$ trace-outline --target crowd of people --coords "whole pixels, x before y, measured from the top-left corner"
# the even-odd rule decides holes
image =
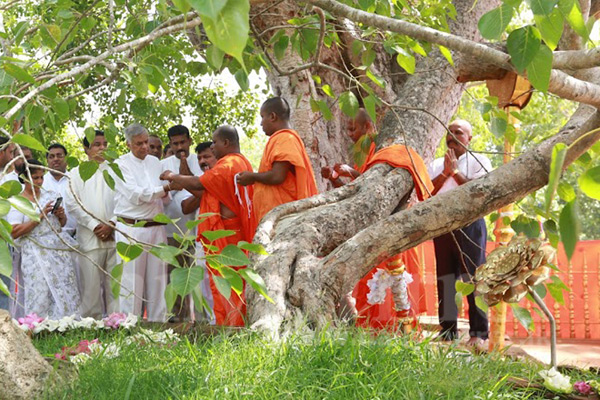
[[[284,98],[274,97],[264,102],[260,110],[262,129],[269,138],[257,173],[240,151],[239,134],[233,126],[224,125],[216,129],[210,142],[199,143],[191,155],[192,141],[188,128],[179,124],[167,130],[168,143],[164,148],[160,137],[150,134],[143,125],[133,124],[123,130],[129,152],[116,159],[118,170],[107,164],[104,153],[108,144],[103,132],[97,129],[93,140],[84,137],[82,144],[88,158],[100,165],[89,179],[83,181],[78,166],[67,172],[67,149],[59,143],[47,148],[46,167],[25,147],[18,148],[6,138],[0,138],[0,184],[10,187],[19,182],[21,194],[37,207],[39,221],[21,207],[12,207],[6,218],[12,229],[13,276],[2,280],[12,289],[12,297],[0,297],[0,308],[10,308],[15,317],[35,313],[40,316],[54,318],[70,315],[99,318],[116,311],[145,315],[149,321],[165,321],[170,318],[202,320],[221,325],[244,326],[246,308],[244,294],[233,291],[227,299],[217,289],[215,279],[220,273],[205,263],[205,255],[241,241],[251,242],[259,221],[276,206],[316,195],[318,191],[312,167],[301,138],[290,126],[290,106]],[[469,122],[458,120],[450,124],[445,157],[435,160],[428,168],[417,152],[404,145],[393,145],[376,152],[374,141],[375,128],[367,113],[361,109],[348,125],[348,136],[359,145],[370,139],[369,151],[359,165],[337,164],[321,168],[321,176],[337,188],[355,179],[374,165],[384,163],[408,170],[413,178],[417,202],[483,176],[491,169],[490,160],[467,150],[472,134]],[[353,315],[358,326],[392,327],[424,309],[424,289],[419,274],[421,261],[417,251],[411,250],[394,256],[377,266],[358,283],[352,294],[345,298],[345,309]],[[467,278],[485,259],[486,225],[480,220],[467,227],[435,239],[440,307],[441,338],[451,340],[458,336],[454,281]],[[140,243],[145,246],[180,245],[180,233],[188,231],[188,222],[196,219],[199,214],[204,216],[194,230],[196,245],[177,256],[178,267],[202,266],[206,271],[201,291],[210,308],[209,312],[198,312],[190,298],[180,299],[172,311],[167,309],[165,290],[173,267],[147,250],[135,258],[127,256],[128,249],[116,250],[116,243]],[[409,286],[410,304],[395,304],[390,292],[380,305],[368,302],[370,282],[378,270],[409,273],[413,278]],[[475,342],[487,339],[486,315],[476,307],[472,293],[469,297],[470,335]],[[122,269],[120,290],[116,298],[111,289],[111,272],[117,266]],[[202,232],[228,229],[235,234],[208,242]],[[161,212],[177,222],[170,224],[155,219]],[[114,181],[114,189],[107,183]]]

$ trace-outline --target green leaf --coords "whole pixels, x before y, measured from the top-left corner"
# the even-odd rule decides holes
[[[216,261],[223,265],[228,266],[245,266],[249,264],[249,260],[244,252],[239,248],[235,245],[230,244],[225,247],[219,254],[215,255]]]
[[[113,178],[107,170],[103,170],[103,176],[105,181],[109,187],[113,190],[115,189],[115,182]]]
[[[376,57],[376,52],[369,48],[361,54],[361,60],[363,65],[368,67],[369,66],[373,63]]]
[[[17,134],[13,136],[12,141],[17,144],[28,147],[32,149],[40,151],[44,153],[48,150],[35,138],[31,136],[24,134]]]
[[[158,213],[153,219],[153,221],[166,224],[173,224],[174,222],[172,219],[163,213]]]
[[[547,15],[551,13],[554,7],[558,2],[558,0],[528,0],[529,5],[534,15]]]
[[[539,237],[540,233],[540,226],[538,221],[532,218],[530,218],[524,215],[520,215],[512,221],[510,225],[513,230],[517,233],[523,233],[529,238],[535,238]]]
[[[266,299],[270,302],[274,304],[274,301],[269,297],[267,292],[265,283],[261,276],[252,269],[250,268],[243,268],[238,271],[240,275],[244,278],[244,280]]]
[[[441,53],[446,59],[451,66],[455,66],[454,65],[453,59],[451,51],[447,48],[443,46],[440,45],[438,46]]]
[[[213,231],[206,231],[201,233],[202,237],[203,236],[211,242],[223,238],[235,235],[236,232],[233,230],[217,230]]]
[[[488,306],[483,299],[482,296],[476,296],[475,299],[475,303],[477,307],[485,313],[487,314],[489,306],[488,308]]]
[[[579,238],[580,228],[580,222],[578,218],[576,201],[568,202],[563,208],[560,214],[559,221],[560,236],[568,259],[571,260],[575,250]]]
[[[333,118],[333,115],[326,101],[322,100],[319,100],[315,102],[319,110],[322,114],[325,119],[329,121]]]
[[[32,220],[35,221],[40,221],[40,216],[33,204],[26,198],[20,195],[14,195],[8,199],[12,206],[19,211],[24,214]]]
[[[220,70],[221,66],[222,66],[225,53],[220,49],[216,46],[212,45],[207,48],[206,53],[207,62],[216,70]]]
[[[1,237],[8,243],[12,246],[16,246],[11,235],[12,229],[12,225],[4,219],[0,219],[0,237]]]
[[[552,68],[553,53],[547,46],[541,45],[536,55],[527,68],[527,77],[533,86],[538,90],[544,93],[548,91],[550,77]]]
[[[538,30],[532,26],[528,26],[514,30],[510,33],[507,40],[507,48],[508,52],[511,57],[511,61],[519,73],[522,74],[537,54],[541,44],[541,38]]]
[[[95,173],[98,170],[99,166],[98,162],[97,162],[93,160],[88,160],[90,161],[85,161],[80,164],[79,169],[79,174],[81,178],[84,182],[90,179]]]
[[[530,331],[534,329],[534,325],[532,317],[529,311],[525,308],[518,306],[517,304],[511,303],[510,306],[512,308],[513,314],[519,321],[526,330]]]
[[[244,288],[243,281],[239,274],[231,268],[227,267],[221,268],[221,273],[223,276],[229,283],[231,287],[238,295],[242,293]]]
[[[332,89],[331,89],[330,85],[326,84],[321,87],[321,88],[326,95],[332,98],[335,98],[335,96]]]
[[[10,63],[5,63],[3,67],[4,71],[11,76],[20,81],[32,84],[35,84],[35,79],[24,69],[14,64]]]
[[[567,21],[574,31],[586,41],[589,39],[589,32],[585,24],[585,21],[583,17],[579,3],[579,1],[575,0],[559,0],[558,4],[560,12],[566,21]]]
[[[21,193],[22,189],[22,185],[17,181],[13,180],[10,180],[0,185],[0,196],[5,199],[18,194]]]
[[[576,197],[575,190],[574,190],[573,186],[566,182],[560,182],[557,189],[557,192],[559,196],[563,201],[568,202],[573,201]],[[579,185],[581,189],[581,181]]]
[[[341,110],[349,117],[354,118],[357,113],[359,108],[359,104],[357,99],[353,92],[347,91],[340,95],[339,100],[339,105]]]
[[[364,107],[372,121],[376,121],[377,120],[376,109],[377,100],[375,96],[374,95],[370,95],[364,98],[363,99]]]
[[[457,292],[462,294],[463,296],[467,296],[474,292],[475,287],[474,284],[470,283],[466,283],[459,280],[458,279],[455,283],[455,287]]]
[[[249,243],[244,241],[240,241],[238,244],[238,247],[244,250],[246,250],[257,254],[264,255],[268,255],[268,254],[262,245],[253,243]]]
[[[565,143],[557,143],[553,149],[552,154],[551,164],[548,184],[546,189],[545,196],[545,210],[547,215],[549,213],[554,195],[559,182],[560,177],[562,173],[564,162],[566,156],[567,150]]]
[[[398,63],[406,72],[410,74],[414,74],[416,66],[416,61],[414,55],[407,52],[402,48],[398,48],[398,53],[396,59]]]
[[[227,0],[188,0],[190,5],[200,14],[212,19],[217,19],[220,13],[228,2]]]
[[[225,279],[219,276],[213,275],[213,280],[218,291],[227,299],[229,299],[231,295],[231,286],[229,282]]]
[[[9,290],[7,286],[6,285],[3,280],[0,280],[0,291],[4,293],[5,295],[10,297],[11,295]]]
[[[287,35],[283,35],[281,36],[280,36],[277,42],[273,45],[274,54],[277,60],[282,60],[288,47],[289,43],[289,38]]]
[[[117,164],[113,162],[109,162],[108,164],[109,166],[118,177],[123,181],[124,181],[124,178],[122,173],[118,165],[119,164]]]
[[[225,6],[214,16],[207,14],[203,14],[192,2],[192,6],[199,10],[202,16],[203,25],[206,33],[211,42],[225,52],[235,57],[243,67],[244,63],[242,55],[248,41],[249,23],[249,4],[248,0],[228,0]]]
[[[114,298],[117,299],[120,297],[120,293],[121,285],[120,286],[123,270],[124,264],[122,261],[111,269],[110,274],[114,278],[110,280],[111,290]]]
[[[241,89],[246,92],[249,88],[249,82],[247,73],[242,69],[239,69],[239,70],[235,72],[234,76]]]
[[[56,97],[52,102],[52,109],[56,114],[61,121],[65,121],[69,120],[70,115],[69,106],[67,102],[63,99],[59,97]]]
[[[508,26],[513,16],[514,10],[509,4],[504,4],[488,12],[481,17],[478,23],[478,27],[481,34],[485,39],[492,40],[499,39]]]
[[[165,245],[160,245],[157,247],[155,247],[149,252],[158,258],[162,260],[168,264],[181,268],[178,259],[177,261],[177,256],[183,253],[183,250],[173,246]]]
[[[9,212],[11,208],[10,202],[4,199],[0,199],[0,217],[2,217],[6,216]]]
[[[374,74],[369,70],[371,69],[367,69],[366,74],[366,76],[378,86],[382,88],[385,88],[385,81],[382,80],[382,78]]]
[[[182,297],[191,293],[200,283],[204,277],[204,267],[199,267],[185,268],[175,268],[171,273],[171,284],[175,292]]]
[[[564,305],[564,298],[563,291],[571,291],[558,276],[554,275],[550,277],[551,282],[546,283],[546,287],[552,298],[560,305]]]
[[[546,44],[551,50],[555,50],[563,33],[564,25],[564,20],[558,9],[546,16],[535,16],[536,27],[539,29],[542,38]]]
[[[191,6],[188,0],[173,0],[173,3],[178,10],[185,14],[186,13],[190,10]]]
[[[557,248],[560,238],[557,225],[556,224],[553,220],[548,220],[543,223],[543,225],[544,231],[547,236],[548,239],[553,247]]]
[[[578,181],[580,189],[588,196],[597,200],[600,200],[600,166],[589,169],[583,174],[579,177]]]
[[[130,244],[123,242],[118,242],[116,245],[117,252],[124,262],[129,262],[135,259],[141,255],[143,251],[142,245],[134,244]]]
[[[9,277],[11,276],[13,268],[12,261],[12,257],[10,251],[6,242],[2,241],[0,244],[0,275],[3,275]]]
[[[164,295],[167,309],[168,312],[171,312],[174,306],[175,302],[177,298],[177,294],[174,289],[173,286],[172,282],[165,287]]]
[[[91,127],[89,127],[85,129],[84,134],[89,143],[92,144],[95,139],[96,136],[95,129]]]
[[[461,310],[463,305],[463,297],[462,293],[458,292],[456,292],[455,295],[455,303],[457,307],[458,310]]]
[[[507,118],[495,117],[490,120],[492,121],[491,122],[490,129],[495,136],[501,138],[505,133],[508,125]]]

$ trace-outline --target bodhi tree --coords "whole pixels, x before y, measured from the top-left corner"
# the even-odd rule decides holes
[[[327,192],[325,182],[319,181],[320,195],[276,208],[263,219],[254,239],[270,253],[255,257],[253,266],[265,280],[272,303],[250,291],[248,295],[250,324],[274,332],[296,314],[319,326],[335,319],[335,305],[369,269],[385,258],[475,220],[546,185],[551,177],[546,203],[553,199],[561,170],[590,149],[598,139],[600,92],[596,68],[600,62],[600,52],[590,46],[588,16],[595,14],[595,0],[500,1],[309,0],[302,2],[283,0],[178,0],[153,2],[116,0],[80,2],[58,0],[40,3],[12,1],[3,5],[2,47],[4,54],[0,76],[0,121],[2,132],[21,144],[40,147],[41,128],[74,118],[84,109],[80,96],[119,96],[125,92],[129,111],[142,110],[147,115],[149,102],[178,79],[229,70],[242,88],[248,88],[248,73],[265,68],[272,91],[289,99],[293,109],[292,123],[303,138],[316,172],[323,166],[352,159],[345,131],[346,120],[362,105],[378,124],[377,148],[403,143],[417,150],[428,163],[460,101],[465,82],[498,79],[511,72],[527,77],[537,91],[581,103],[561,132],[537,144],[510,163],[473,182],[404,210],[414,185],[407,171],[379,164],[347,186]],[[575,247],[574,199],[556,216],[546,207],[539,211],[545,219],[553,220],[570,252]],[[598,168],[587,168],[582,177],[588,194],[598,197]],[[506,113],[494,108],[492,122],[510,134]],[[530,21],[510,22],[524,11],[531,12]],[[597,146],[588,155],[597,157]]]

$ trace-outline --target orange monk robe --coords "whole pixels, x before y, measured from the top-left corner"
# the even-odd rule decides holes
[[[356,300],[356,307],[358,314],[356,321],[356,326],[379,328],[393,328],[397,325],[398,319],[391,290],[387,290],[385,301],[381,304],[372,305],[367,302],[367,295],[370,290],[367,283],[378,269],[393,270],[404,264],[408,273],[412,275],[413,281],[408,287],[409,297],[411,304],[411,312],[413,317],[426,310],[426,301],[424,283],[421,278],[421,245],[389,258],[374,268],[358,282],[353,291],[353,296]],[[418,199],[423,200],[428,198],[433,189],[433,185],[430,179],[425,165],[422,159],[414,150],[402,145],[392,145],[375,153],[375,144],[372,143],[367,157],[364,164],[356,169],[363,173],[374,165],[381,163],[386,163],[396,168],[407,169],[412,175]]]
[[[259,173],[271,170],[274,162],[289,162],[294,168],[294,173],[288,172],[284,181],[278,185],[266,185],[258,182],[254,183],[254,197],[253,204],[255,208],[255,215],[257,224],[265,214],[278,205],[306,198],[318,194],[314,173],[303,143],[299,135],[293,130],[284,129],[276,132],[269,138],[259,168]]]
[[[198,241],[207,242],[201,233],[205,231],[224,230],[235,230],[235,235],[218,239],[210,243],[221,250],[229,244],[235,245],[240,241],[252,242],[256,227],[251,201],[253,194],[253,185],[244,187],[235,183],[235,175],[244,171],[252,171],[252,166],[244,156],[238,153],[231,153],[218,160],[214,167],[205,172],[199,179],[205,189],[201,199],[200,208],[200,213],[213,213],[217,214],[204,219],[198,226]],[[240,326],[245,326],[244,318],[246,313],[246,306],[243,292],[239,296],[233,289],[229,299],[225,298],[217,289],[213,279],[213,275],[220,276],[219,272],[209,267],[210,273],[210,284],[214,302],[214,312],[217,325]],[[237,217],[229,219],[222,219],[220,213],[220,207],[221,203],[234,213]],[[206,254],[211,252],[205,247]]]

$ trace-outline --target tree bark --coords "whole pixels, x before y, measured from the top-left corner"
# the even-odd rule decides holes
[[[273,305],[252,291],[248,291],[249,317],[252,326],[277,333],[284,321],[292,319],[293,315],[303,316],[304,305],[307,300],[321,308],[317,313],[311,307],[310,322],[321,323],[333,319],[335,302],[325,299],[338,299],[341,293],[331,291],[329,283],[320,278],[330,272],[324,272],[322,259],[357,233],[368,228],[403,207],[413,188],[412,179],[408,173],[382,164],[371,169],[360,178],[343,188],[321,194],[312,198],[278,207],[262,219],[254,241],[263,244],[271,255],[254,258],[254,267],[265,280]],[[395,99],[383,118],[377,141],[378,148],[400,143],[404,143],[416,149],[426,161],[430,160],[445,131],[445,125],[456,110],[464,87],[457,80],[457,73],[439,53],[417,61],[417,71],[425,71],[408,77],[402,85],[394,81]],[[485,11],[495,6],[494,2],[480,2],[472,9],[472,1],[456,0],[455,5],[458,17],[451,25],[452,32],[470,40],[479,40],[476,22]],[[306,97],[310,90],[291,77],[277,76],[272,71],[269,76],[281,94],[296,94],[299,87],[304,87],[302,94]],[[352,253],[362,268],[354,268],[345,278],[345,287],[352,287],[363,275],[365,254]],[[316,148],[311,145],[314,133],[298,130],[310,151]],[[340,162],[340,159],[320,157],[328,164]],[[312,164],[316,172],[325,164]],[[343,125],[332,125],[332,129],[344,129]],[[334,84],[342,89],[344,84]],[[336,76],[329,76],[335,83]]]

